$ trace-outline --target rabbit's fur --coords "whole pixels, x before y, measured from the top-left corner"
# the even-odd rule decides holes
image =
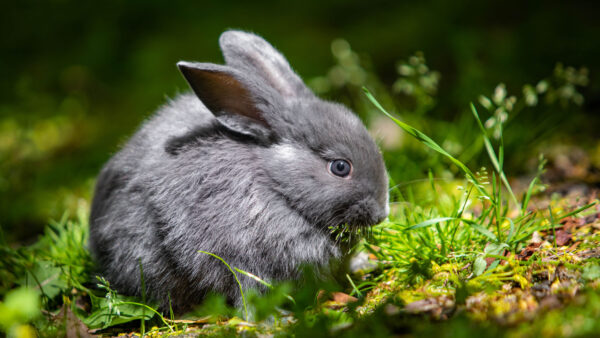
[[[178,66],[196,94],[182,94],[160,109],[103,168],[98,179],[91,212],[90,247],[102,273],[118,292],[130,295],[141,295],[140,260],[143,267],[147,296],[168,309],[169,297],[176,313],[184,311],[199,303],[208,292],[222,293],[234,304],[240,304],[240,294],[232,274],[222,262],[198,251],[207,251],[221,257],[232,266],[250,272],[270,282],[298,278],[300,265],[314,264],[324,276],[330,272],[330,264],[343,256],[340,246],[331,236],[329,227],[345,224],[354,227],[375,225],[388,215],[387,176],[380,152],[359,119],[343,106],[318,99],[293,71],[284,57],[262,38],[253,34],[239,31],[226,31],[219,40],[227,65],[180,62]],[[329,170],[329,162],[336,159],[346,159],[353,165],[350,177],[336,177]],[[261,288],[253,279],[240,275],[240,281],[244,287]]]

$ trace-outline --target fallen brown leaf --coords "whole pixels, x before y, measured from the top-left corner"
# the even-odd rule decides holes
[[[333,308],[338,308],[352,302],[356,302],[358,299],[354,297],[344,293],[340,292],[333,292],[329,293],[323,290],[320,290],[317,296],[318,302],[323,304],[328,307]]]
[[[60,312],[56,319],[59,322],[65,323],[65,336],[68,338],[85,338],[100,337],[97,335],[93,335],[85,324],[72,312],[71,308],[67,305],[63,305],[63,307]]]
[[[575,250],[581,243],[581,241],[578,241],[574,243],[566,250],[569,252],[571,252]]]
[[[520,260],[526,260],[531,256],[537,251],[538,251],[540,246],[542,242],[532,242],[520,252],[516,257]]]
[[[341,292],[333,292],[332,295],[332,300],[337,303],[343,304],[347,304],[352,302],[356,302],[358,300],[357,298]]]
[[[565,245],[570,241],[572,237],[571,233],[568,232],[564,230],[559,230],[557,231],[556,232],[556,245],[560,246],[564,246]]]

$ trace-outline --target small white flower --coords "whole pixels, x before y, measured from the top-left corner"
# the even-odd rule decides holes
[[[540,94],[545,93],[548,88],[548,82],[544,80],[541,80],[536,86],[536,91]]]
[[[482,106],[488,110],[488,111],[492,109],[493,105],[493,104],[490,99],[483,95],[480,95],[479,98],[479,102]]]
[[[496,105],[501,105],[503,101],[506,96],[506,89],[504,84],[502,83],[500,83],[495,89],[492,99]]]

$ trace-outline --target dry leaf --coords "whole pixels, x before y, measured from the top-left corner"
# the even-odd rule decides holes
[[[350,303],[352,302],[356,302],[358,299],[354,297],[344,293],[340,292],[333,292],[332,295],[332,300],[337,303],[344,304]]]
[[[565,245],[571,240],[572,236],[570,233],[564,230],[560,230],[556,231],[556,245],[560,246],[564,246]]]

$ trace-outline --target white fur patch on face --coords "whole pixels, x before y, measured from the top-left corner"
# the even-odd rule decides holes
[[[295,147],[288,143],[283,143],[277,145],[273,147],[273,149],[277,158],[282,160],[291,161],[298,158],[298,156],[299,150]]]

